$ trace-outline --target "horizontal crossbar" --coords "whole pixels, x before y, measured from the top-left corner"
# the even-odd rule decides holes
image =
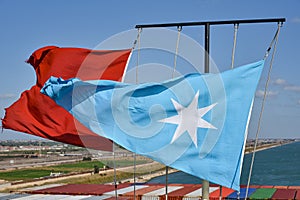
[[[196,26],[215,25],[236,24],[255,23],[270,23],[274,22],[281,23],[285,22],[287,20],[284,18],[273,18],[269,19],[255,19],[237,20],[232,20],[216,21],[212,21],[194,22],[190,22],[172,23],[168,23],[154,24],[150,24],[136,25],[135,28],[150,28],[169,27],[175,27],[192,26]]]

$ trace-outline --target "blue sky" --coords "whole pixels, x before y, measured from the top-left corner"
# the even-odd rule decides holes
[[[1,57],[0,76],[0,117],[4,117],[4,109],[18,99],[22,91],[30,88],[35,82],[35,75],[32,67],[24,62],[34,50],[47,45],[56,45],[62,47],[81,47],[93,49],[106,39],[121,32],[133,29],[136,24],[196,21],[243,19],[285,17],[287,21],[281,31],[270,84],[268,96],[262,122],[260,137],[275,138],[299,138],[300,118],[300,81],[299,77],[300,27],[300,1],[295,0],[281,1],[267,0],[263,1],[257,0],[248,1],[230,0],[225,1],[219,0],[177,1],[161,1],[157,0],[149,1],[129,1],[63,0],[42,1],[36,0],[0,0],[0,22],[1,26],[0,39],[0,53]],[[262,24],[258,25],[240,25],[236,53],[236,65],[244,64],[261,59],[276,30],[276,24]],[[233,26],[228,26],[211,27],[211,55],[220,70],[225,70],[225,65],[229,67],[233,35]],[[264,72],[257,94],[253,117],[250,127],[249,138],[255,135],[257,118],[261,101],[260,92],[263,88],[263,84],[266,79],[266,72]],[[203,28],[184,28],[182,32],[203,45]],[[0,139],[30,138],[25,134],[7,130],[0,134]],[[127,43],[132,44],[133,40]]]

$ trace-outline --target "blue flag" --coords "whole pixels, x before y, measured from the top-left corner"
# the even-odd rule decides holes
[[[129,84],[103,80],[91,81],[81,81],[77,79],[72,79],[65,81],[59,78],[50,78],[41,91],[50,97],[67,110],[82,123],[94,132],[110,139],[131,151],[151,158],[161,163],[214,183],[238,190],[247,129],[249,122],[252,105],[257,85],[264,65],[264,60],[217,74],[191,74],[161,83]]]

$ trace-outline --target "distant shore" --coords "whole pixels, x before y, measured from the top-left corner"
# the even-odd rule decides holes
[[[135,183],[146,183],[151,179],[156,177],[163,176],[166,174],[165,166],[156,162],[146,163],[147,164],[136,165],[136,174]],[[91,173],[85,173],[83,174],[73,175],[61,177],[57,177],[52,179],[32,181],[28,182],[20,183],[12,185],[6,181],[1,184],[0,190],[10,189],[13,190],[19,190],[16,188],[28,187],[34,185],[40,185],[47,184],[56,183],[60,180],[65,179],[79,178],[80,179],[91,176]],[[300,140],[280,140],[276,141],[260,140],[257,146],[256,151],[260,151],[288,144],[299,141]],[[245,155],[253,152],[254,141],[247,144],[245,151]],[[133,166],[117,168],[117,171],[133,173]],[[128,179],[118,180],[119,183],[129,182],[133,183],[134,182],[133,178]],[[167,169],[169,174],[180,171],[172,168]],[[109,169],[100,173],[105,173],[108,175],[109,173],[113,174],[113,169]],[[150,173],[142,174],[143,170]]]
[[[265,150],[273,148],[284,145],[293,143],[298,141],[286,141],[284,142],[274,142],[274,143],[258,145],[255,151],[256,152]],[[165,169],[153,173],[140,176],[136,179],[136,182],[146,182],[152,179],[153,178],[160,176],[164,176],[166,174],[166,170]],[[253,153],[253,148],[249,147],[245,150],[245,154]],[[169,174],[176,172],[180,171],[172,168],[169,168],[168,173]],[[131,179],[129,180],[126,181],[132,182],[135,180]]]
[[[284,145],[289,144],[296,142],[298,141],[286,141],[284,142],[276,142],[268,144],[258,145],[255,151],[256,152],[264,150],[273,148]],[[245,149],[245,154],[253,153],[254,149],[250,147],[249,147]]]

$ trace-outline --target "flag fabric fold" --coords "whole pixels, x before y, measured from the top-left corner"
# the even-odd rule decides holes
[[[48,46],[36,50],[30,57],[27,62],[32,65],[36,73],[37,80],[35,85],[29,90],[23,92],[20,98],[8,108],[6,108],[5,116],[2,122],[3,128],[10,129],[61,142],[78,146],[101,150],[112,151],[112,142],[106,138],[104,138],[92,132],[65,110],[59,106],[50,98],[40,93],[40,89],[51,76],[57,76],[67,79],[77,77],[83,80],[96,79],[104,79],[117,81],[121,81],[123,77],[131,51],[130,49],[122,50],[93,50],[81,48],[61,48],[54,46]]]
[[[260,61],[217,74],[191,74],[161,83],[147,83],[137,85],[101,80],[82,81],[78,79],[63,80],[59,78],[51,77],[42,88],[41,92],[51,97],[58,104],[67,110],[84,125],[97,134],[110,139],[129,150],[151,158],[166,165],[220,185],[239,190],[239,184],[245,139],[255,92],[265,61]]]

